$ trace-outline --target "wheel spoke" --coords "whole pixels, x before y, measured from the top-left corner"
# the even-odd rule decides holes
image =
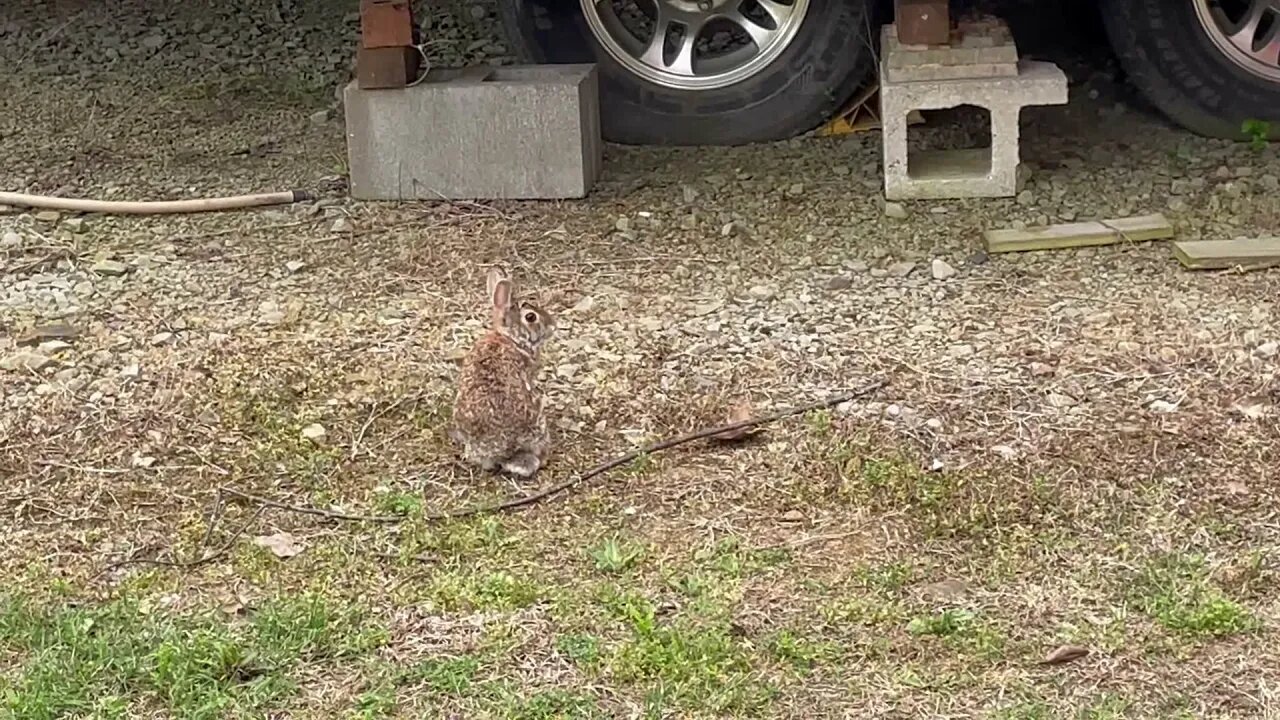
[[[693,55],[698,32],[705,21],[699,16],[679,14],[674,17],[665,10],[662,3],[658,2],[654,33],[640,57],[641,61],[652,67],[683,76],[694,76]],[[669,63],[667,59],[666,42],[673,25],[681,27],[680,40],[674,56]]]
[[[1228,29],[1228,39],[1235,46],[1248,53],[1252,53],[1254,49],[1254,40],[1258,27],[1270,6],[1270,2],[1266,0],[1252,0],[1246,13],[1235,26]]]
[[[784,5],[773,0],[756,0],[756,2],[773,20],[776,27],[781,27],[786,20],[791,14],[794,8],[790,5]]]
[[[739,10],[735,10],[724,17],[738,26],[749,35],[756,46],[757,50],[765,48],[773,37],[777,35],[780,30],[766,28],[746,16]]]
[[[1263,62],[1272,65],[1280,65],[1280,17],[1278,17],[1269,30],[1261,48],[1256,53],[1258,58]]]
[[[666,40],[670,30],[671,20],[667,13],[665,4],[660,0],[655,3],[654,26],[653,34],[639,59],[646,64],[655,68],[666,68],[665,55]]]
[[[673,61],[668,70],[680,75],[694,76],[693,57],[697,36],[697,30],[700,29],[702,23],[698,23],[698,27],[694,28],[686,25],[681,37],[680,45]]]

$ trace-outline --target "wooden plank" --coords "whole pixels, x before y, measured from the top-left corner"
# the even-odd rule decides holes
[[[984,237],[988,252],[993,253],[1071,248],[1114,244],[1122,242],[1138,242],[1173,237],[1173,225],[1161,214],[1125,218],[1061,224],[1016,230],[1010,229],[984,231]]]
[[[1101,221],[1104,226],[1116,230],[1120,235],[1122,240],[1137,242],[1172,238],[1174,234],[1174,229],[1171,223],[1161,214],[1156,214],[1105,220]]]
[[[1256,269],[1280,266],[1280,237],[1265,237],[1244,239],[1208,241],[1181,241],[1172,243],[1174,256],[1188,269],[1229,269],[1233,268]]]

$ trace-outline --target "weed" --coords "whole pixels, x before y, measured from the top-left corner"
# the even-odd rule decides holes
[[[559,636],[556,640],[556,649],[563,653],[581,667],[594,667],[600,659],[600,642],[598,638],[589,634],[570,634]]]
[[[615,535],[602,541],[599,545],[589,550],[589,555],[594,561],[597,570],[609,573],[617,573],[629,568],[643,555],[643,548],[623,541]]]
[[[1261,151],[1266,148],[1271,129],[1270,123],[1266,121],[1254,119],[1247,119],[1242,123],[1241,132],[1249,138],[1250,147],[1255,151]]]

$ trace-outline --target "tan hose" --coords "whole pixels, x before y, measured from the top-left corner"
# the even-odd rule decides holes
[[[168,201],[110,201],[43,196],[6,192],[0,192],[0,204],[23,207],[57,210],[114,214],[172,214],[215,211],[304,202],[314,199],[310,193],[300,190],[215,198]]]

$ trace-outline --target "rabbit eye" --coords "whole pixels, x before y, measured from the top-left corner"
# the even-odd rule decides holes
[[[536,322],[538,318],[537,314],[533,312],[527,312],[524,316],[525,322],[531,324]]]

